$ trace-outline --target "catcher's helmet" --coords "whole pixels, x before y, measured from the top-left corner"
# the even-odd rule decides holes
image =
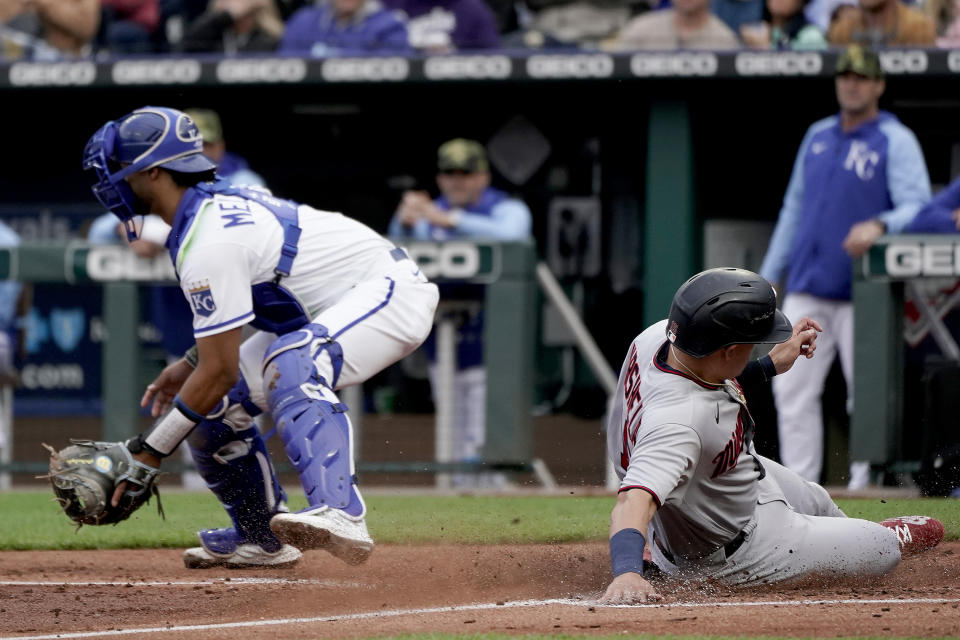
[[[780,343],[792,336],[791,322],[776,307],[776,295],[772,286],[759,275],[747,270],[732,268],[717,268],[704,271],[692,277],[678,289],[673,299],[666,329],[667,338],[682,352],[699,358],[725,347],[736,344]]]
[[[83,168],[95,170],[98,182],[91,187],[97,199],[124,222],[131,240],[135,236],[131,218],[143,213],[125,178],[135,173],[157,167],[184,173],[197,173],[215,170],[217,165],[202,154],[202,138],[196,125],[188,115],[175,109],[147,106],[132,112],[115,121],[106,122],[87,142],[83,158]]]

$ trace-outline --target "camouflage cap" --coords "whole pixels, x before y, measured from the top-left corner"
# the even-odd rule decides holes
[[[838,57],[835,70],[836,75],[852,73],[871,79],[883,79],[884,74],[878,54],[870,49],[857,44],[848,46]]]
[[[478,141],[459,138],[448,141],[438,148],[438,171],[465,171],[470,173],[487,172],[489,168],[485,149]]]
[[[204,143],[215,143],[223,140],[223,133],[221,121],[219,115],[214,111],[209,109],[193,108],[184,111],[194,122],[197,126]]]

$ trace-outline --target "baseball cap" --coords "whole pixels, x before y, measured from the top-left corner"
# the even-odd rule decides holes
[[[220,142],[223,138],[223,133],[221,121],[219,115],[215,111],[208,109],[194,108],[185,110],[185,112],[194,122],[198,128],[204,143],[213,143]]]
[[[465,171],[470,173],[485,172],[489,170],[486,153],[483,146],[479,142],[462,138],[457,138],[444,143],[438,148],[438,171]]]
[[[852,73],[871,79],[880,79],[885,76],[877,53],[870,49],[859,45],[850,45],[838,57],[835,70],[836,75]]]

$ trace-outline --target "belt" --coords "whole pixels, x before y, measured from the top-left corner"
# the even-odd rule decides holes
[[[734,538],[722,547],[727,558],[731,557],[745,542],[747,535],[745,530],[741,530]],[[654,535],[654,542],[660,551],[670,563],[676,565],[675,557],[668,551],[664,548],[658,536]]]

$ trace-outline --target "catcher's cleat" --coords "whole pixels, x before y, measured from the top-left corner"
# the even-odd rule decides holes
[[[280,540],[301,549],[323,549],[351,565],[363,564],[373,552],[374,543],[369,534],[363,517],[351,516],[339,510],[325,506],[294,513],[279,513],[270,520],[270,527]]]
[[[202,546],[186,549],[183,555],[185,567],[189,569],[204,569],[216,567],[239,568],[280,568],[292,566],[302,557],[301,551],[291,545],[279,544],[276,550],[270,551],[259,545],[244,541],[233,528],[222,528],[199,531],[198,535]]]
[[[881,521],[881,525],[890,529],[896,534],[902,555],[908,555],[921,552],[935,547],[943,539],[945,531],[943,524],[939,520],[925,516],[902,516]]]

